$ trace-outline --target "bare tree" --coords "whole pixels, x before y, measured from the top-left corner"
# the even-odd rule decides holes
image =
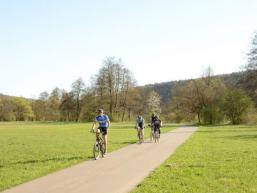
[[[257,32],[255,32],[255,34],[252,40],[251,47],[251,48],[248,54],[248,63],[246,67],[247,70],[257,70]]]
[[[76,108],[76,101],[74,99],[74,93],[63,90],[62,93],[60,108],[61,116],[61,120],[64,121],[70,121],[74,120]]]
[[[246,70],[243,77],[242,78],[241,82],[242,82],[244,86],[243,86],[246,91],[247,89],[248,95],[252,97],[255,103],[256,108],[257,106],[257,67],[257,32],[255,32],[255,34],[252,40],[250,50],[248,54],[248,63],[245,68]]]
[[[114,57],[106,57],[103,63],[103,66],[99,71],[94,80],[94,87],[96,91],[96,97],[100,98],[99,103],[101,107],[104,105],[104,101],[108,100],[108,107],[110,115],[116,115],[118,120],[122,113],[123,115],[126,108],[126,100],[129,90],[135,83],[132,73],[122,65],[122,61],[121,59],[117,59]]]
[[[79,78],[74,82],[72,84],[72,92],[76,102],[76,106],[75,108],[76,114],[75,112],[76,116],[75,121],[78,122],[79,120],[79,118],[81,110],[81,96],[85,88],[85,84],[82,79],[83,78]]]

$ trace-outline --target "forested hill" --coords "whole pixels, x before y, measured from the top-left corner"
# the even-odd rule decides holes
[[[46,92],[41,93],[39,99],[31,99],[0,94],[0,121],[22,121],[27,120],[50,121],[54,121],[58,120],[63,121],[79,121],[77,120],[89,121],[93,120],[95,109],[99,107],[100,102],[104,101],[103,105],[104,109],[108,112],[111,103],[112,104],[113,114],[117,120],[129,120],[138,112],[150,111],[149,110],[150,103],[154,108],[157,103],[163,107],[168,107],[176,87],[184,86],[191,80],[181,80],[179,81],[173,81],[153,84],[137,87],[138,89],[134,89],[130,90],[131,94],[126,90],[116,94],[116,98],[110,103],[108,95],[104,96],[103,100],[100,101],[101,98],[97,98],[94,92],[99,92],[99,89],[92,92],[85,93],[82,95],[77,96],[75,91],[73,89],[69,92],[61,90],[57,88],[53,90],[50,94]],[[257,84],[256,73],[248,79],[244,79],[244,74],[243,72],[234,73],[214,76],[223,80],[228,87],[241,88],[245,90],[247,94],[251,97],[257,107],[256,92]],[[155,103],[156,101],[154,96],[150,102],[149,97],[153,90],[160,96],[157,96],[159,102]],[[120,103],[124,106],[117,107]],[[124,102],[124,97],[128,100]],[[117,102],[115,106],[114,102]]]
[[[190,80],[181,80],[177,81],[173,81],[158,83],[141,86],[141,88],[143,88],[147,91],[153,90],[159,94],[161,98],[161,103],[164,104],[165,104],[171,99],[172,93],[174,90],[176,86],[180,86],[185,84]],[[236,86],[239,82],[242,76],[242,72],[238,72],[229,74],[218,75],[214,77],[218,77],[224,80],[224,81],[227,85]],[[12,96],[5,95],[0,93],[0,98],[8,98]]]
[[[147,85],[143,86],[146,90],[153,90],[159,94],[161,98],[161,102],[162,104],[166,104],[169,100],[170,101],[172,94],[176,86],[180,86],[185,84],[190,80],[182,80],[178,81],[172,81],[160,83],[152,84]],[[235,72],[235,73],[219,75],[217,75],[214,77],[223,79],[226,85],[234,86],[238,85],[241,78],[243,74],[242,72]]]
[[[182,80],[180,81],[172,81],[160,83],[151,84],[143,86],[143,87],[146,91],[151,90],[153,90],[159,94],[161,98],[161,103],[164,104],[166,104],[171,98],[173,90],[174,92],[175,87],[181,85],[185,84],[188,80]]]

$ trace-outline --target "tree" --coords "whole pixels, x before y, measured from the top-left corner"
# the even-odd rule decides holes
[[[242,88],[248,92],[249,96],[253,97],[252,98],[255,102],[255,106],[257,107],[257,67],[257,32],[256,32],[252,40],[251,46],[250,50],[248,54],[248,63],[245,68],[245,72],[244,75],[241,79],[241,81],[240,81],[243,86]]]
[[[239,124],[241,123],[243,114],[246,113],[251,105],[251,100],[244,92],[244,91],[237,89],[229,89],[225,97],[223,105],[223,110],[233,125],[234,124]]]
[[[73,94],[74,99],[76,104],[75,109],[75,116],[76,114],[75,121],[78,122],[79,120],[79,118],[81,110],[81,95],[82,95],[85,88],[85,84],[82,79],[83,78],[79,78],[74,82],[72,84],[72,91],[71,91]]]
[[[60,108],[61,116],[61,120],[64,121],[72,121],[76,119],[74,119],[76,112],[75,114],[76,105],[76,101],[74,100],[74,96],[72,92],[68,92],[64,90],[63,89],[62,94]]]
[[[0,121],[22,121],[33,120],[34,115],[30,104],[29,100],[26,99],[21,97],[17,97],[5,96],[1,97],[0,95]]]
[[[205,122],[203,123],[213,124],[221,121],[223,118],[222,112],[220,107],[221,99],[225,93],[226,87],[222,80],[218,78],[214,78],[209,67],[202,78],[194,80],[189,81],[186,85],[179,86],[176,88],[172,98],[172,109],[178,117],[178,120],[181,120],[181,114],[184,114],[184,118],[187,120],[193,120],[196,115],[199,123]]]
[[[47,98],[48,114],[48,119],[54,121],[58,121],[60,118],[60,111],[59,106],[60,108],[61,91],[59,88],[55,88],[51,93],[48,99]]]
[[[193,120],[196,114],[198,118],[198,122],[201,123],[201,118],[200,116],[202,108],[202,104],[200,100],[199,101],[199,96],[200,96],[199,92],[200,91],[196,92],[197,90],[193,81],[189,81],[188,83],[184,85],[180,85],[175,88],[171,101],[171,110],[176,114],[175,118],[177,121],[182,119],[181,114],[183,115],[184,119],[189,120],[187,121]]]
[[[39,99],[38,99],[34,101],[32,101],[32,109],[35,115],[35,119],[38,121],[45,121],[49,119],[48,115],[49,115],[48,99],[49,95],[48,92],[44,91],[45,92],[41,92],[39,96]]]
[[[257,106],[257,64],[257,32],[255,32],[255,34],[251,42],[251,46],[249,51],[247,55],[248,57],[248,62],[245,67],[244,70],[245,70],[242,74],[240,78],[237,83],[240,88],[246,91],[247,94],[252,98],[255,103],[256,108]]]
[[[161,112],[161,108],[160,103],[161,99],[158,93],[154,91],[151,91],[148,96],[146,100],[146,108],[147,112],[156,113],[160,114]]]
[[[14,106],[13,112],[15,113],[16,121],[25,121],[33,118],[34,115],[31,107],[29,103],[26,99],[19,97],[15,97],[12,99]]]
[[[135,81],[131,72],[122,65],[121,59],[117,59],[114,57],[106,57],[103,63],[103,66],[95,77],[93,83],[97,100],[100,107],[103,108],[107,108],[111,117],[115,117],[118,119],[123,116],[125,109],[126,111],[127,105],[126,100],[128,96],[130,88],[131,88],[135,85]],[[105,106],[106,103],[109,106]]]
[[[125,116],[125,112],[128,111],[128,115],[129,121],[131,118],[131,112],[134,100],[133,100],[136,96],[136,92],[134,89],[135,84],[136,86],[136,82],[133,76],[132,72],[125,68],[123,68],[122,73],[121,85],[120,92],[120,106],[122,113],[122,121],[124,120]],[[132,97],[133,96],[135,97]]]
[[[250,51],[248,54],[248,63],[246,67],[247,70],[257,70],[257,32],[255,32],[255,34],[252,40]]]
[[[81,97],[81,104],[82,108],[81,111],[81,116],[82,120],[87,121],[93,121],[96,114],[95,113],[97,108],[99,108],[97,101],[97,97],[96,97],[94,89],[90,88],[87,88]]]
[[[14,112],[14,109],[15,107],[11,99],[11,97],[2,97],[0,103],[0,121],[15,121],[16,119]]]
[[[141,104],[145,104],[143,102],[142,96],[140,91],[141,90],[137,88],[133,88],[129,90],[129,92],[128,96],[126,100],[126,106],[124,106],[124,111],[122,117],[122,121],[126,120],[125,119],[125,115],[127,112],[127,118],[130,122],[133,115],[136,114],[138,115],[140,112],[144,112],[143,105]]]

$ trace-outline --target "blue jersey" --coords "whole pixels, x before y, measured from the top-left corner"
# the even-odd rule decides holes
[[[108,123],[109,119],[107,115],[100,115],[96,117],[95,120],[95,121],[99,123],[99,127],[102,127],[107,128],[109,126]]]

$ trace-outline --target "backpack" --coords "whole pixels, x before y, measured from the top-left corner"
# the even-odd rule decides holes
[[[157,127],[161,127],[161,120],[159,119],[155,119],[154,122],[154,126]]]

